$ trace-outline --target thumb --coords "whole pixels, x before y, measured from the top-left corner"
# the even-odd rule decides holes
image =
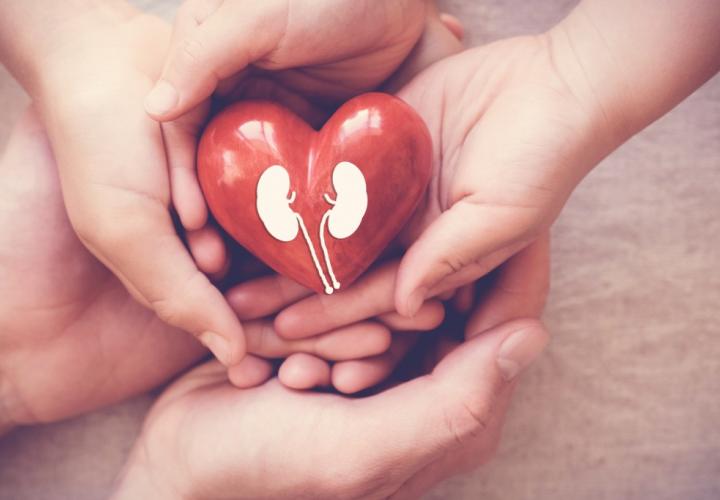
[[[178,11],[167,57],[160,78],[145,99],[145,110],[155,119],[161,121],[173,120],[194,108],[212,95],[220,81],[242,71],[252,62],[271,50],[279,38],[271,22],[267,24],[274,16],[263,16],[257,20],[251,13],[239,11],[236,2],[224,2],[220,0],[207,0],[197,1],[189,0]],[[261,30],[257,29],[260,22],[266,23]]]
[[[459,200],[430,224],[410,247],[402,258],[398,271],[395,292],[395,303],[398,313],[407,316],[413,316],[428,296],[472,282],[489,272],[527,244],[532,238],[537,216],[534,210],[526,210],[516,207],[485,204],[468,196]]]
[[[85,196],[68,196],[66,205],[76,232],[82,242],[121,282],[135,299],[152,310],[166,323],[190,332],[228,366],[235,364],[245,355],[245,341],[242,326],[221,293],[197,267],[178,236],[165,206],[157,201],[133,194],[129,196],[105,196],[106,204],[89,203],[89,198],[105,195],[105,190],[95,191],[84,189]]]
[[[513,379],[540,355],[548,341],[549,335],[538,320],[523,319],[509,322],[487,331],[458,347],[442,360],[430,375],[416,379],[376,396],[373,400],[378,417],[377,436],[368,436],[368,441],[375,437],[385,443],[380,461],[370,465],[390,470],[390,465],[405,464],[414,470],[405,472],[413,473],[449,451],[479,437],[484,433],[505,392],[511,388]]]

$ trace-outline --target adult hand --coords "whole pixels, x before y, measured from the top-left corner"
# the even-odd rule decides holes
[[[0,432],[16,425],[30,425],[58,420],[110,404],[158,386],[206,355],[206,351],[193,339],[163,322],[133,299],[115,276],[85,249],[74,233],[65,213],[56,166],[47,137],[35,113],[30,109],[17,125],[0,162],[0,223],[5,230],[0,235],[0,391]],[[304,340],[288,341],[274,337],[271,321],[250,321],[247,326],[248,348],[254,356],[283,357],[303,353],[313,353],[336,360],[379,355],[387,350],[391,338],[388,330],[368,322]],[[244,386],[255,385],[246,376]],[[252,361],[243,361],[244,368]]]
[[[284,308],[274,319],[273,337],[284,342],[298,342],[324,338],[328,333],[370,323],[385,324],[393,333],[391,346],[384,353],[362,359],[346,360],[329,364],[316,355],[290,355],[280,368],[279,378],[287,386],[297,388],[331,385],[340,392],[351,393],[361,391],[384,381],[425,332],[434,330],[443,319],[446,309],[454,316],[466,320],[468,337],[513,319],[540,317],[548,294],[550,267],[549,236],[546,232],[530,245],[510,258],[492,273],[475,284],[462,287],[445,306],[435,300],[427,300],[413,318],[406,318],[394,312],[393,292],[398,261],[388,262],[359,280],[350,288],[332,296],[316,295],[284,276],[273,275],[244,283],[230,290],[226,295],[241,319],[250,321]],[[238,386],[254,385],[269,377],[268,361],[249,358],[230,370],[231,379]]]
[[[158,73],[170,33],[169,26],[158,19],[143,15],[125,6],[100,15],[94,10],[81,13],[51,31],[57,43],[36,57],[34,77],[27,85],[35,98],[49,135],[58,164],[66,208],[73,227],[86,247],[121,280],[135,298],[152,309],[167,323],[190,332],[207,346],[225,365],[232,365],[241,359],[245,352],[242,327],[220,292],[199,269],[176,232],[169,209],[170,194],[165,147],[160,127],[144,113],[142,102]],[[223,247],[216,235],[202,233],[189,236],[189,243],[206,271],[218,270],[224,265],[223,257],[213,260],[205,257]]]
[[[151,411],[113,498],[318,498],[415,498],[446,477],[479,465],[490,458],[496,446],[512,390],[514,377],[539,355],[548,339],[545,331],[536,320],[518,320],[491,329],[453,349],[446,345],[438,355],[450,351],[428,375],[406,382],[371,397],[359,399],[319,393],[300,393],[285,388],[275,380],[253,389],[239,390],[226,382],[224,369],[214,362],[198,368],[169,388]]]
[[[88,411],[146,391],[164,382],[205,355],[206,351],[190,337],[160,321],[154,314],[136,303],[117,279],[85,249],[75,235],[65,214],[56,168],[46,136],[34,113],[28,112],[17,125],[0,163],[0,296],[0,428],[50,422]]]

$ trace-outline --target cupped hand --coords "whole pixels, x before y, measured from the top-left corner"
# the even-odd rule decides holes
[[[540,317],[548,294],[550,278],[550,259],[549,236],[546,232],[534,242],[511,257],[497,269],[474,284],[465,286],[454,292],[452,299],[444,304],[436,300],[427,300],[413,318],[406,318],[394,312],[394,287],[398,261],[391,261],[383,264],[342,292],[327,296],[314,294],[285,277],[274,275],[247,282],[232,288],[226,296],[241,319],[253,322],[279,309],[283,309],[275,318],[271,329],[273,342],[315,342],[329,335],[370,324],[382,324],[392,332],[392,341],[386,352],[360,359],[341,360],[331,364],[321,359],[322,354],[315,352],[290,355],[280,368],[279,377],[286,386],[302,389],[331,385],[342,393],[357,393],[384,381],[425,333],[446,327],[442,320],[465,323],[468,337],[513,319]],[[268,361],[249,357],[230,370],[230,379],[240,387],[255,385],[268,378],[272,372]],[[446,308],[450,317],[445,319]]]
[[[157,313],[161,319],[196,336],[226,365],[232,365],[241,359],[245,351],[242,327],[220,292],[199,269],[176,232],[170,212],[170,189],[166,148],[160,126],[143,111],[143,100],[158,74],[170,35],[170,26],[155,18],[130,11],[117,18],[93,20],[76,27],[45,57],[35,95],[57,159],[65,204],[72,225],[85,246],[120,279],[134,297]],[[206,262],[206,271],[217,271],[224,265],[223,258],[202,257],[209,253],[215,255],[222,246],[215,235],[205,233],[188,237],[198,256],[198,262]]]
[[[170,387],[151,410],[113,499],[136,498],[415,498],[438,482],[461,471],[470,469],[489,459],[496,446],[512,391],[514,377],[539,355],[547,341],[547,334],[536,320],[518,320],[495,327],[457,347],[446,342],[432,353],[441,360],[430,373],[366,398],[355,399],[337,395],[291,391],[274,380],[253,389],[239,390],[226,382],[224,369],[215,362],[199,367]]]
[[[0,235],[0,392],[0,432],[16,425],[29,425],[59,420],[113,403],[158,386],[206,355],[207,351],[193,339],[158,319],[155,314],[137,303],[113,274],[86,250],[73,231],[64,209],[57,169],[46,134],[34,111],[29,109],[16,126],[0,162],[0,223],[5,230]],[[308,339],[288,341],[277,336],[270,320],[248,321],[247,333],[249,356],[239,367],[244,371],[255,357],[276,358],[309,353],[336,360],[379,355],[388,349],[390,334],[388,329],[376,323],[365,322]],[[244,377],[245,386],[265,381]]]
[[[0,163],[0,296],[0,426],[27,425],[50,422],[88,411],[146,391],[166,381],[204,356],[206,352],[195,340],[161,321],[150,311],[136,303],[117,279],[85,249],[74,233],[65,214],[56,167],[46,135],[35,114],[28,111],[16,127]]]
[[[415,47],[423,44],[424,32],[437,33],[441,20],[428,0],[405,0],[390,2],[382,0],[304,0],[300,1],[276,0],[262,2],[205,0],[187,0],[178,12],[170,46],[161,75],[146,100],[146,109],[151,116],[163,122],[163,130],[168,150],[172,199],[182,224],[188,230],[209,229],[207,209],[195,173],[196,144],[210,108],[210,95],[218,96],[221,104],[238,99],[263,98],[281,102],[315,125],[322,123],[331,111],[348,98],[378,87],[400,68],[406,73],[415,71],[413,65],[405,62]]]
[[[476,280],[535,240],[550,227],[574,188],[586,173],[612,149],[613,133],[596,104],[580,98],[557,68],[556,53],[548,35],[504,40],[482,47],[469,50],[437,63],[419,75],[397,94],[414,107],[425,120],[433,137],[435,171],[425,204],[418,211],[410,230],[403,236],[409,247],[398,268],[394,293],[396,310],[407,317],[415,314],[425,298]]]

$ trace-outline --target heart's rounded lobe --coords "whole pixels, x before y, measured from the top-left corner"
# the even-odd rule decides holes
[[[324,226],[324,242],[334,275],[344,289],[367,269],[405,224],[424,195],[431,175],[432,148],[430,136],[423,121],[409,105],[388,94],[370,93],[353,98],[337,110],[320,131],[316,131],[294,113],[274,103],[263,101],[243,101],[230,106],[215,116],[204,131],[198,149],[198,174],[200,183],[211,212],[222,227],[239,243],[275,270],[318,292],[326,290],[320,274],[329,275],[320,237],[322,216],[334,207],[327,199],[336,200],[338,196],[332,182],[333,171],[340,162],[350,162],[363,173],[367,192],[367,206],[361,221],[354,233],[343,239],[334,238]],[[317,258],[314,262],[306,237],[301,229],[292,241],[280,241],[272,236],[260,218],[257,207],[258,183],[262,175],[270,166],[283,166],[289,176],[289,190],[283,197],[292,200],[289,208],[301,217]]]

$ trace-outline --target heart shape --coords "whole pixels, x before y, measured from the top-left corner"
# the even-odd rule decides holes
[[[198,150],[198,176],[207,203],[216,220],[233,238],[276,271],[318,292],[332,293],[334,289],[348,286],[365,271],[406,223],[425,193],[431,174],[431,139],[425,124],[412,108],[398,98],[386,94],[368,93],[345,102],[318,132],[292,112],[274,103],[263,101],[243,101],[230,106],[214,117],[203,133]]]

